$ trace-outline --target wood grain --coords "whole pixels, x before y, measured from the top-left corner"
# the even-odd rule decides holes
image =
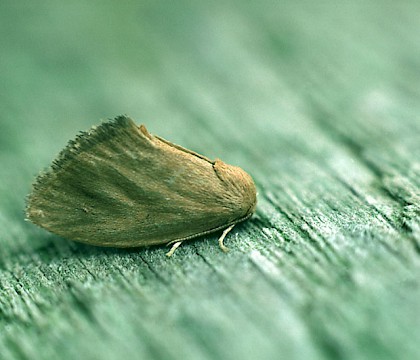
[[[420,156],[420,47],[418,36],[420,6],[413,1],[356,1],[339,5],[334,1],[312,2],[238,1],[201,3],[184,0],[172,5],[163,2],[121,3],[106,1],[100,5],[77,1],[66,4],[49,2],[24,6],[7,0],[0,5],[0,76],[0,166],[0,357],[4,359],[118,359],[122,358],[171,359],[416,359],[420,350]],[[256,216],[235,228],[225,241],[231,250],[227,255],[218,250],[217,233],[181,247],[170,260],[165,257],[166,247],[131,250],[100,249],[67,241],[24,222],[24,199],[38,170],[48,165],[68,139],[104,118],[111,118],[123,112],[148,125],[150,131],[211,158],[220,157],[228,163],[242,167],[254,177],[259,192]]]

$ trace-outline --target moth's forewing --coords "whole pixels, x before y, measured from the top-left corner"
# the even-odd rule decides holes
[[[220,161],[213,162],[204,157],[149,134],[143,126],[139,127],[128,117],[119,117],[113,121],[105,123],[81,135],[69,144],[47,172],[39,176],[28,199],[27,216],[34,223],[65,238],[100,246],[133,247],[165,243],[194,237],[229,225],[244,219],[254,211],[256,200],[255,186],[249,175],[239,168],[227,165]]]

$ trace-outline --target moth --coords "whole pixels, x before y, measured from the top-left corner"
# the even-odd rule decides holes
[[[138,247],[161,244],[173,244],[167,255],[171,256],[182,242],[207,234],[224,230],[219,239],[221,250],[228,251],[222,241],[234,225],[251,217],[256,208],[256,189],[253,179],[241,168],[226,164],[219,159],[213,160],[149,133],[143,125],[137,126],[130,117],[120,116],[81,133],[65,147],[47,170],[39,174],[27,199],[26,217],[33,223],[59,236],[76,241],[98,246],[121,247]]]

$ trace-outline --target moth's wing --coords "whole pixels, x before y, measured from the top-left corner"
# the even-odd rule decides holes
[[[242,220],[255,210],[255,186],[249,175],[239,168],[227,165],[220,161],[212,162],[201,156],[149,134],[143,126],[137,127],[129,117],[119,117],[81,134],[64,149],[48,171],[38,177],[28,198],[27,217],[37,225],[66,238],[95,245],[122,247],[132,247],[163,243],[191,238],[229,225]]]

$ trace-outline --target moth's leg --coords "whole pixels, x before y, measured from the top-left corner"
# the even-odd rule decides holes
[[[219,244],[219,246],[225,253],[229,251],[229,247],[228,249],[224,244],[223,241],[226,236],[232,229],[235,225],[235,223],[224,230],[222,234],[219,238],[218,240]]]
[[[172,246],[169,252],[167,253],[166,254],[167,257],[171,257],[178,247],[181,245],[182,241],[177,241],[179,242],[175,242]]]

